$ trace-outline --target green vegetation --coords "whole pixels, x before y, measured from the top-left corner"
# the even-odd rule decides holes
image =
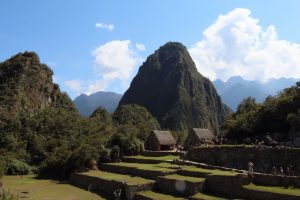
[[[300,130],[299,124],[300,120],[299,114],[297,116],[298,109],[300,109],[300,81],[296,85],[286,89],[281,92],[277,95],[273,97],[270,96],[261,104],[256,103],[255,99],[250,97],[244,100],[240,103],[236,112],[230,117],[224,123],[221,128],[222,134],[232,139],[237,139],[241,141],[246,138],[250,138],[251,139],[259,137],[264,139],[265,143],[270,144],[275,144],[271,137],[275,138],[279,141],[289,138],[289,131],[296,131]],[[273,135],[273,133],[277,133],[277,136]]]
[[[60,179],[67,179],[72,172],[76,170],[80,171],[85,169],[91,167],[91,163],[104,162],[109,162],[114,155],[115,157],[115,151],[109,151],[115,146],[119,149],[118,157],[124,155],[135,155],[144,150],[143,141],[137,138],[145,138],[142,134],[150,131],[150,129],[159,128],[159,126],[155,119],[143,108],[139,106],[129,106],[121,107],[114,115],[114,122],[112,116],[103,109],[99,108],[92,114],[90,118],[85,118],[80,115],[75,108],[73,103],[67,94],[61,92],[58,85],[53,83],[52,77],[53,73],[50,68],[40,62],[38,56],[33,52],[24,52],[16,55],[4,62],[0,63],[0,154],[1,158],[6,158],[2,168],[5,174],[29,174],[33,172],[38,172],[40,177],[48,177]],[[114,153],[111,157],[110,153]]]
[[[229,176],[233,176],[237,175],[237,173],[232,171],[228,171],[215,169],[206,169],[194,166],[182,166],[182,168],[180,169],[193,172],[199,172],[212,175],[218,175]]]
[[[159,193],[158,193],[151,191],[142,191],[144,192],[140,192],[136,194],[141,195],[152,199],[159,200],[184,200],[184,198],[175,197],[170,195]]]
[[[242,187],[252,190],[264,191],[274,193],[285,194],[289,195],[298,196],[300,197],[300,190],[299,188],[289,187],[281,187],[267,186],[263,186],[251,184],[247,185]]]
[[[207,194],[199,193],[198,193],[193,196],[192,197],[193,199],[197,199],[201,200],[205,199],[206,200],[227,200],[224,198],[213,196]]]
[[[184,176],[176,174],[170,174],[172,175],[168,175],[164,176],[164,178],[174,180],[184,181],[195,182],[204,182],[205,180],[205,178],[194,177],[188,176]]]
[[[138,73],[131,83],[130,87],[125,93],[121,100],[119,105],[134,104],[142,105],[155,117],[156,117],[162,128],[181,131],[185,132],[192,127],[207,127],[216,131],[229,113],[229,109],[223,105],[212,83],[198,72],[194,63],[185,46],[176,42],[169,42],[161,47],[151,55],[147,59],[140,68]]]
[[[76,200],[87,200],[85,199],[94,200],[103,200],[100,196],[79,188],[75,187],[65,183],[60,183],[55,181],[49,180],[36,179],[34,176],[23,176],[22,178],[19,176],[5,176],[3,180],[4,188],[14,194],[20,196],[21,199],[26,198],[26,199],[35,200],[47,199],[50,200],[71,200],[69,199]]]
[[[91,171],[83,173],[82,174],[94,177],[98,177],[102,179],[109,180],[117,181],[122,182],[126,182],[126,184],[131,185],[145,184],[155,182],[152,180],[146,179],[144,178],[127,175],[111,173],[103,171],[94,170],[92,171]]]
[[[127,163],[121,162],[119,163],[111,163],[108,165],[120,166],[125,167],[134,168],[142,170],[162,171],[165,172],[174,172],[177,171],[173,168],[177,168],[176,165],[173,165],[169,163],[151,164],[132,163]]]
[[[131,104],[127,105],[119,106],[112,116],[113,118],[114,123],[119,126],[130,126],[131,130],[131,132],[135,132],[135,136],[140,139],[145,141],[148,136],[152,130],[159,129],[160,129],[160,126],[155,118],[149,113],[147,109],[141,106],[133,104]]]

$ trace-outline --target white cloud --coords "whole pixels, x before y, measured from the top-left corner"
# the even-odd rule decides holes
[[[78,79],[73,79],[75,80],[69,80],[64,82],[64,84],[68,87],[73,91],[77,94],[75,95],[81,94],[83,92],[84,88],[83,83],[82,81]]]
[[[130,40],[114,40],[98,47],[92,51],[92,55],[94,56],[95,60],[95,68],[99,76],[98,80],[94,82],[89,84],[87,92],[89,94],[97,91],[106,89],[114,81],[119,81],[121,85],[125,87],[124,90],[129,84],[130,80],[132,77],[132,73],[135,67],[136,67],[144,60],[138,56],[137,49],[132,46]]]
[[[112,24],[99,23],[101,22],[97,23],[96,22],[95,26],[97,29],[101,29],[109,31],[112,31],[114,29],[114,25]]]
[[[87,80],[74,79],[74,80],[65,81],[64,84],[77,95],[81,93],[84,93],[88,95],[100,91],[104,91],[108,88],[112,89],[113,88],[119,91],[127,89],[133,76],[133,70],[141,64],[144,59],[138,55],[139,50],[137,46],[133,45],[130,40],[115,40],[106,43],[95,48],[91,53],[94,58],[94,64],[95,76],[93,79]]]
[[[146,49],[144,45],[145,44],[137,43],[136,44],[136,48],[140,51],[145,51]]]
[[[251,11],[247,9],[238,8],[224,15],[220,15],[216,21],[203,32],[204,38],[192,46],[189,51],[197,67],[199,72],[213,80],[217,78],[225,80],[231,76],[238,75],[249,80],[258,80],[265,81],[270,78],[291,77],[300,78],[300,44],[293,43],[288,41],[279,39],[275,28],[272,24],[265,29],[259,25],[259,20],[251,17]]]

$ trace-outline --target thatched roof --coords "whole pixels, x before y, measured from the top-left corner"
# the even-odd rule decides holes
[[[213,133],[208,129],[196,128],[192,128],[192,130],[190,131],[194,132],[199,139],[199,140],[208,139],[213,139],[214,137]]]
[[[171,133],[170,131],[162,131],[158,130],[154,130],[153,129],[152,134],[154,134],[158,141],[160,145],[174,145],[176,144],[176,140],[175,139]]]

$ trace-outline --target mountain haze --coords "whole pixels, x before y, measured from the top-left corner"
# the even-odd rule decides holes
[[[252,97],[256,99],[257,102],[262,103],[268,95],[275,95],[282,90],[295,84],[297,81],[296,79],[290,78],[271,79],[264,83],[257,81],[251,81],[245,80],[239,76],[233,76],[225,82],[221,80],[217,79],[216,81],[213,81],[213,83],[225,104],[229,106],[232,110],[236,110],[239,103],[244,99],[248,97]]]
[[[82,94],[79,96],[75,98],[74,103],[80,114],[87,117],[89,116],[99,107],[105,108],[107,111],[111,113],[115,111],[122,96],[123,95],[112,92],[106,92],[100,91],[90,95]]]
[[[151,55],[147,59],[140,68],[137,74],[131,83],[130,88],[126,91],[119,104],[119,105],[130,104],[137,104],[143,106],[148,109],[151,114],[156,117],[162,127],[175,130],[186,130],[192,127],[205,127],[210,128],[216,131],[229,112],[228,108],[223,104],[214,87],[210,80],[204,77],[198,72],[194,63],[185,46],[179,43],[173,42],[169,42],[161,47]]]

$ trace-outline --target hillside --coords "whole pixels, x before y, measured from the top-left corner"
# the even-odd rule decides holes
[[[15,115],[22,111],[29,112],[34,112],[40,109],[51,106],[56,107],[64,107],[73,110],[75,109],[71,100],[66,94],[60,92],[58,85],[53,83],[52,77],[53,73],[52,70],[40,62],[38,56],[33,52],[24,52],[26,53],[21,53],[14,56],[4,62],[0,63],[0,112],[3,117],[10,117]]]
[[[194,63],[187,50],[182,44],[174,42],[169,42],[160,48],[147,58],[146,62],[141,66],[137,74],[131,83],[130,88],[126,91],[119,104],[119,106],[126,104],[137,104],[143,106],[148,109],[151,114],[156,117],[162,127],[174,130],[186,130],[192,127],[207,127],[216,131],[227,115],[229,111],[226,106],[224,106],[213,85],[209,80],[201,75],[197,70]]]
[[[112,92],[106,92],[100,91],[90,95],[82,94],[74,99],[74,103],[76,107],[81,115],[87,117],[91,115],[98,107],[101,107],[107,110],[107,111],[111,113],[115,111],[122,96],[123,95]]]

